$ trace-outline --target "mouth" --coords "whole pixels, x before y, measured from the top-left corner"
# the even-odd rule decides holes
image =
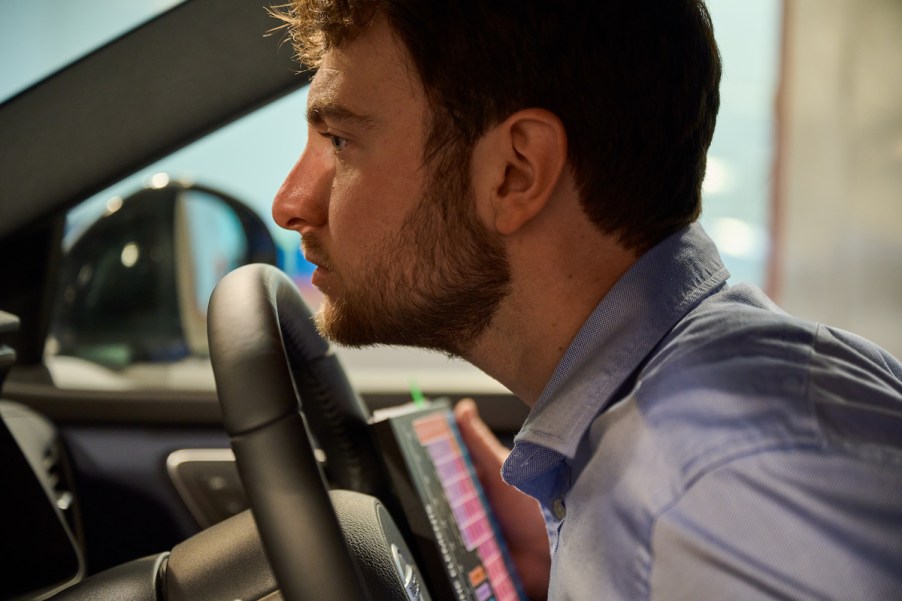
[[[332,265],[327,253],[318,239],[311,236],[301,238],[301,250],[305,259],[316,267],[311,276],[311,283],[323,293],[331,287],[327,284],[331,278],[332,270]]]
[[[327,254],[323,248],[321,243],[316,239],[311,237],[303,237],[301,243],[301,251],[306,261],[314,265],[319,269],[326,271],[332,271],[331,266],[331,261],[329,261]]]
[[[318,257],[314,255],[309,255],[306,253],[304,253],[304,257],[306,261],[312,264],[319,270],[326,271],[326,272],[331,271],[327,264],[323,259]]]

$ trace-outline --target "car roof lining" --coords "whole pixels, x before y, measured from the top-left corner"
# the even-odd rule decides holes
[[[307,84],[309,77],[300,74],[281,32],[264,35],[279,23],[259,4],[237,0],[189,0],[91,53],[0,105],[0,182],[0,237],[24,229],[102,190],[134,172],[247,113]],[[261,35],[247,35],[256,29]]]

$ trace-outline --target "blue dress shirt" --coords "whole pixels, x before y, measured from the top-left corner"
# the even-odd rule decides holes
[[[600,302],[571,344],[523,426],[502,472],[506,481],[539,500],[549,528],[552,553],[550,600],[734,600],[771,599],[902,600],[902,364],[874,345],[849,333],[787,316],[754,286],[727,286],[727,273],[712,242],[696,224],[667,238],[640,258]]]

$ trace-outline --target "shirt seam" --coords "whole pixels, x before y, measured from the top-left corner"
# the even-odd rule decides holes
[[[815,427],[814,429],[822,448],[828,447],[828,441],[820,423],[818,416],[815,402],[811,394],[812,370],[812,363],[816,347],[818,343],[823,326],[819,322],[814,329],[813,336],[811,342],[808,346],[804,372],[805,378],[802,398],[804,399],[808,408],[810,418]]]

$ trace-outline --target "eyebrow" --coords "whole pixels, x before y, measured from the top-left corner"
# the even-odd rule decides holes
[[[375,125],[376,121],[373,117],[356,113],[345,107],[339,104],[327,101],[322,102],[313,102],[307,109],[307,120],[310,125],[321,125],[327,120],[339,122],[349,122],[370,129]]]

